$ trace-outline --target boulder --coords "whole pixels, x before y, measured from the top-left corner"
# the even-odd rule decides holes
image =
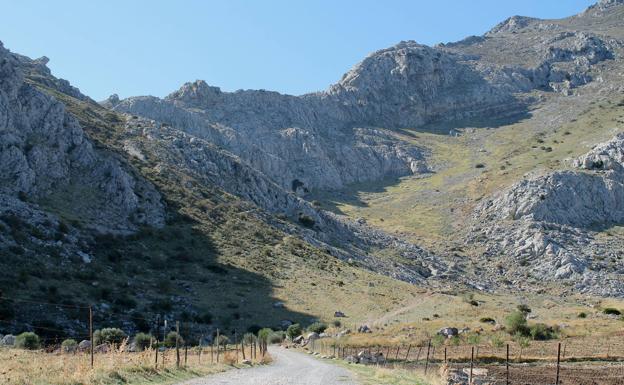
[[[273,305],[274,308],[284,308],[285,306],[286,305],[282,302],[275,302]]]
[[[303,335],[299,335],[301,336],[298,336],[293,339],[293,343],[297,344],[301,344],[303,343],[305,339]]]
[[[359,362],[359,360],[356,356],[350,355],[345,358],[346,363],[347,362],[350,363],[354,363],[354,364]]]
[[[10,334],[6,335],[5,335],[0,342],[0,345],[5,346],[14,346],[15,344],[15,336]]]
[[[346,317],[345,313],[344,313],[341,311],[337,311],[334,313],[334,317],[337,318],[342,318]]]
[[[105,343],[103,344],[101,344],[96,346],[95,345],[94,352],[99,353],[108,353],[110,350],[110,345]]]
[[[321,338],[319,334],[315,332],[311,332],[313,333],[309,333],[306,337],[307,342],[308,341],[312,341],[317,340]]]
[[[90,350],[91,344],[92,343],[88,340],[82,340],[78,345],[78,350],[82,352],[84,352]]]
[[[440,329],[437,334],[440,335],[441,335],[447,338],[451,338],[458,335],[459,334],[459,330],[457,328],[451,327],[447,327]]]
[[[241,363],[244,365],[250,365],[253,363],[248,359],[244,359]]]
[[[358,328],[358,333],[372,333],[372,329],[367,325],[363,325],[359,327]]]

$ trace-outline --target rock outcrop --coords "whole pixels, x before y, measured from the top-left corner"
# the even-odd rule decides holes
[[[27,58],[15,56],[0,45],[0,165],[0,193],[5,204],[1,207],[0,212],[18,215],[29,212],[21,206],[30,205],[33,211],[45,210],[46,205],[54,206],[56,212],[63,211],[70,215],[82,218],[84,226],[103,232],[131,232],[141,225],[160,226],[164,221],[164,208],[159,194],[150,184],[135,176],[114,156],[95,149],[75,119],[67,112],[63,104],[24,81],[24,72],[36,67],[40,70],[47,61],[41,59],[28,62]],[[54,81],[60,87],[71,87],[64,82]],[[73,93],[77,92],[72,86],[68,92]]]
[[[573,161],[579,171],[561,171],[525,179],[480,205],[475,214],[478,221],[470,240],[486,244],[487,255],[500,257],[521,266],[530,266],[540,279],[571,279],[577,289],[603,295],[620,295],[624,292],[621,277],[624,267],[620,251],[622,246],[617,238],[611,240],[597,239],[595,232],[611,226],[624,223],[624,139],[624,134],[619,134],[614,139],[595,148],[587,154]],[[601,280],[604,284],[594,285]]]

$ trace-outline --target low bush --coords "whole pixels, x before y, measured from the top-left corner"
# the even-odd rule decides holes
[[[150,334],[142,333],[138,333],[134,336],[133,340],[137,351],[142,351],[146,349],[150,346],[151,343],[153,338]]]
[[[268,338],[268,343],[273,344],[279,344],[283,342],[285,338],[285,332],[281,331],[275,331],[270,334]]]
[[[533,340],[543,341],[545,340],[556,339],[558,336],[558,331],[554,328],[546,325],[542,323],[540,323],[530,326],[529,332]]]
[[[77,348],[78,344],[76,340],[72,339],[67,339],[63,341],[61,345],[62,351],[67,353],[74,352]]]
[[[529,335],[529,330],[527,325],[526,314],[520,311],[516,311],[507,316],[505,321],[505,325],[506,329],[511,335],[515,335],[519,334],[525,336]]]
[[[308,326],[307,330],[310,332],[314,332],[319,334],[324,332],[327,328],[327,324],[320,322],[315,322]]]
[[[115,328],[105,328],[100,330],[96,330],[93,335],[93,338],[96,346],[104,343],[115,344],[119,344],[123,342],[123,340],[127,338],[127,336],[121,329]]]
[[[292,340],[293,339],[301,335],[303,330],[300,324],[296,323],[291,325],[287,328],[286,333],[287,337]]]
[[[586,318],[587,316],[588,315],[584,312],[579,312],[581,313],[578,313],[577,317],[580,318]]]
[[[167,347],[175,347],[176,345],[176,339],[179,347],[184,344],[184,341],[182,337],[177,333],[172,331],[167,334],[164,341],[164,345]]]
[[[621,313],[618,309],[612,308],[605,308],[604,310],[603,308],[603,313],[607,315],[621,315]]]
[[[490,317],[483,317],[478,320],[482,323],[496,324],[494,323],[496,323],[495,319],[494,319]]]
[[[40,346],[40,340],[38,335],[32,332],[25,332],[16,336],[15,342],[15,346],[18,348],[32,350],[38,349]]]

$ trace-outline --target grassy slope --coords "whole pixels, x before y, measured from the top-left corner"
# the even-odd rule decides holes
[[[27,292],[31,298],[67,304],[83,304],[104,303],[112,307],[108,311],[96,311],[96,328],[117,324],[120,313],[137,317],[136,324],[145,323],[138,318],[153,320],[155,313],[172,313],[175,318],[201,323],[203,314],[212,314],[213,323],[230,333],[234,328],[240,331],[252,324],[276,326],[283,318],[307,323],[315,317],[330,321],[335,310],[343,310],[354,322],[370,315],[380,315],[392,308],[402,306],[423,292],[414,286],[366,271],[338,260],[330,255],[268,225],[244,202],[212,186],[201,185],[194,176],[173,168],[158,169],[156,157],[148,155],[146,162],[131,158],[131,169],[155,184],[166,200],[170,216],[164,229],[146,229],[133,236],[121,238],[100,235],[91,246],[96,258],[90,265],[79,264],[60,265],[42,252],[39,266],[25,266],[29,280],[15,286],[22,298]],[[123,117],[100,107],[41,87],[65,103],[71,113],[76,116],[97,147],[114,152],[125,158],[123,150]],[[68,197],[58,196],[40,203],[74,225],[80,226],[80,218],[71,204],[62,204]],[[30,273],[43,266],[47,269],[46,275]],[[7,280],[6,295],[17,295]],[[274,308],[275,301],[285,302],[285,308]],[[77,312],[68,317],[84,319],[83,313]]]
[[[535,111],[535,117],[509,125],[490,129],[477,129],[457,137],[413,131],[407,131],[404,137],[431,149],[431,162],[436,172],[426,177],[407,177],[382,183],[352,186],[349,190],[340,194],[322,195],[314,198],[322,201],[325,207],[355,218],[365,218],[371,224],[391,232],[398,233],[436,248],[451,235],[460,231],[475,204],[482,198],[511,185],[530,172],[545,172],[569,167],[568,160],[585,153],[594,145],[609,139],[620,130],[624,122],[624,109],[621,105],[622,96],[615,96],[602,101],[585,104],[562,105],[560,110],[554,107],[544,107],[543,111]],[[547,122],[549,114],[554,122],[559,118],[562,123]],[[476,164],[484,164],[485,168],[476,168]]]

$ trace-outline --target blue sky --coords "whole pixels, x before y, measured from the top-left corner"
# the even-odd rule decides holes
[[[428,45],[458,40],[470,35],[480,35],[505,18],[516,14],[545,18],[559,18],[577,13],[596,1],[592,0],[439,0],[435,1],[401,0],[256,0],[188,1],[132,0],[68,1],[0,0],[0,41],[11,50],[34,58],[45,55],[51,59],[49,65],[55,75],[66,79],[97,101],[117,92],[122,97],[145,95],[165,96],[185,82],[200,79],[229,91],[239,89],[266,89],[293,94],[300,94],[324,89],[370,52],[390,46],[402,40],[414,40]]]

